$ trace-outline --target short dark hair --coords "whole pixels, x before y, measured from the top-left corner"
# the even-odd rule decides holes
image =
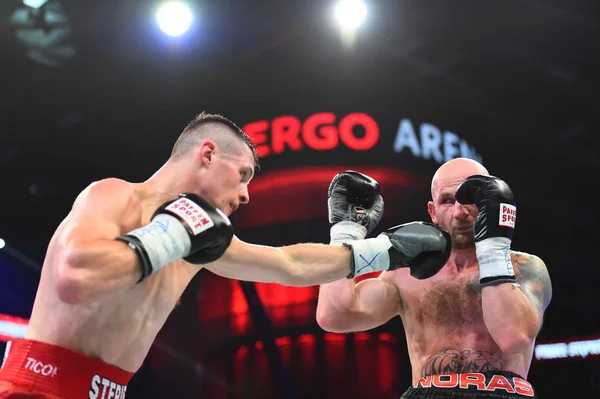
[[[232,121],[221,115],[202,112],[188,123],[174,145],[171,154],[171,159],[178,159],[187,153],[204,139],[209,138],[214,139],[218,142],[219,137],[215,137],[209,129],[202,129],[205,125],[214,124],[218,124],[225,125],[239,140],[247,145],[251,149],[254,160],[254,166],[257,171],[260,168],[258,155],[256,151],[256,145],[246,133]]]

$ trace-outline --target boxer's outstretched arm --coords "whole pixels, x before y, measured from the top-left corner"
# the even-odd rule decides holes
[[[351,271],[351,250],[346,247],[334,247],[322,244],[298,244],[282,247],[274,247],[245,243],[234,236],[230,246],[225,253],[219,260],[205,265],[205,268],[216,274],[224,277],[246,281],[274,283],[290,286],[309,286],[339,280],[349,275]]]
[[[141,209],[132,187],[129,183],[116,179],[108,179],[93,184],[81,193],[76,200],[70,213],[59,228],[57,252],[54,256],[54,278],[58,295],[64,302],[74,304],[95,300],[107,294],[133,286],[141,276],[141,267],[138,256],[124,243],[114,239],[132,226],[136,226],[141,217]]]
[[[517,284],[506,283],[484,287],[482,291],[482,305],[484,321],[491,336],[505,354],[520,353],[532,345],[541,327],[544,313],[551,299],[552,291],[550,278],[545,264],[539,257],[522,253],[517,253],[516,258],[521,273],[517,277]]]
[[[398,314],[401,306],[401,298],[397,288],[394,284],[385,278],[385,272],[378,278],[367,279],[355,284],[354,280],[345,279],[321,285],[319,293],[316,318],[319,325],[326,331],[342,333],[347,332],[365,331],[382,325]]]

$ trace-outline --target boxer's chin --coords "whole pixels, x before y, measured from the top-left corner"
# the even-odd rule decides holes
[[[472,233],[452,233],[452,245],[453,249],[466,249],[473,248],[474,246],[473,236]]]

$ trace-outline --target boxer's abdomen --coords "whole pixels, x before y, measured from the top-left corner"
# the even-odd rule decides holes
[[[488,331],[483,318],[481,295],[478,278],[478,267],[474,267],[460,272],[444,269],[430,279],[422,280],[410,279],[409,274],[402,271],[391,277],[399,287],[403,299],[401,316],[406,332],[408,348],[413,370],[413,379],[439,374],[508,370],[518,373],[523,373],[521,361],[517,362],[509,356],[502,354]],[[522,360],[522,356],[517,357]]]

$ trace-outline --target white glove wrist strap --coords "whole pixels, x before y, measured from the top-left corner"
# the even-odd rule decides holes
[[[479,265],[480,277],[480,282],[495,281],[500,280],[504,277],[505,281],[515,281],[513,268],[510,256],[510,248],[511,240],[505,237],[492,237],[475,243],[476,247],[476,253]]]
[[[347,243],[352,249],[353,262],[354,268],[354,277],[369,273],[388,270],[390,265],[390,260],[388,250],[392,245],[388,236],[384,234],[381,234],[377,237],[364,240],[351,241]]]
[[[156,272],[160,268],[189,254],[191,247],[191,243],[189,235],[182,223],[176,218],[170,215],[164,214],[159,214],[147,225],[132,231],[127,234],[137,237],[142,244],[148,255],[152,268],[152,273]]]
[[[347,242],[357,240],[362,240],[366,237],[367,231],[366,227],[354,222],[348,221],[343,221],[337,223],[332,226],[330,230],[330,245],[340,246]]]

